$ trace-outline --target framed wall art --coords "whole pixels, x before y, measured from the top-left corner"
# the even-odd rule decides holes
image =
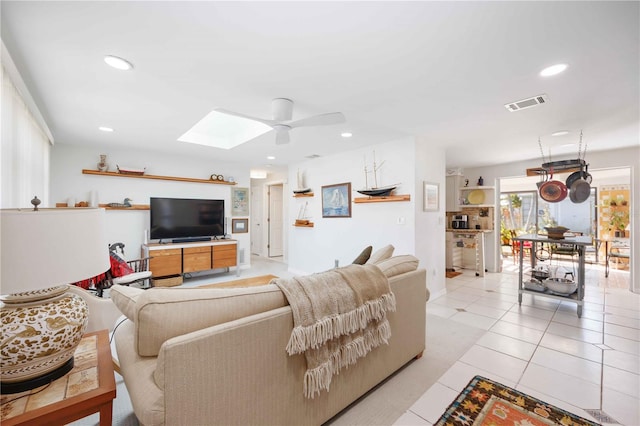
[[[322,216],[326,218],[341,218],[351,217],[351,182],[324,186],[322,186]]]
[[[439,184],[435,183],[425,182],[423,184],[423,211],[439,211]]]
[[[233,218],[232,221],[232,233],[247,233],[248,231],[248,218],[240,219]]]
[[[232,216],[249,216],[249,188],[232,188],[231,203],[232,201]]]

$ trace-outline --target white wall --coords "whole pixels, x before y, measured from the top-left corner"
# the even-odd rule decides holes
[[[122,202],[126,196],[131,198],[134,204],[149,204],[150,197],[198,198],[224,199],[226,212],[228,219],[227,232],[230,232],[231,205],[230,201],[231,187],[249,187],[250,183],[248,167],[234,164],[219,163],[206,159],[179,156],[153,152],[75,146],[58,143],[51,150],[51,207],[72,197],[77,201],[89,201],[91,191],[98,192],[98,203]],[[149,229],[149,211],[129,211],[107,210],[107,225],[109,242],[121,241],[125,244],[127,257],[132,258],[139,256],[139,249],[144,240],[144,232]],[[212,173],[233,176],[238,185],[234,186],[106,176],[86,175],[82,174],[82,169],[96,169],[100,154],[107,154],[111,172],[116,170],[116,164],[126,167],[146,168],[146,174],[207,179]],[[245,249],[244,264],[250,264],[249,247],[250,233],[232,235],[238,242],[239,250]]]
[[[640,293],[640,146],[615,150],[588,152],[586,159],[590,171],[594,170],[621,167],[629,167],[631,171],[631,192],[632,196],[631,211],[631,252],[632,256],[630,276],[632,291]],[[499,180],[499,178],[525,176],[527,168],[540,167],[540,161],[530,160],[521,162],[464,170],[465,176],[469,177],[484,176],[486,186],[488,180]],[[493,267],[497,267],[497,263],[500,258],[497,251],[499,247],[496,241],[497,249],[494,250]],[[573,158],[559,158],[555,161]],[[535,185],[532,189],[536,190]]]
[[[431,298],[437,297],[445,292],[445,259],[446,253],[445,249],[446,209],[446,181],[445,152],[443,148],[438,147],[426,140],[418,139],[416,144],[415,155],[415,185],[416,189],[415,204],[415,254],[420,260],[420,264],[427,269],[427,285],[431,293]],[[437,212],[423,212],[423,185],[424,181],[439,184],[439,208]]]
[[[394,245],[396,254],[415,254],[415,204],[418,199],[415,189],[415,144],[413,138],[409,138],[329,156],[314,159],[291,165],[289,169],[289,182],[297,182],[297,169],[305,174],[305,185],[313,189],[314,197],[294,198],[291,190],[285,193],[285,198],[291,197],[288,210],[289,243],[288,250],[288,261],[290,270],[295,273],[309,273],[318,272],[332,268],[336,258],[341,266],[350,263],[369,244],[376,250],[388,244]],[[364,157],[371,163],[374,149],[378,162],[385,160],[379,175],[379,186],[400,183],[395,194],[411,194],[411,201],[405,202],[370,203],[352,204],[352,218],[322,218],[321,186],[352,182],[352,197],[363,197],[356,190],[364,187]],[[302,204],[309,202],[307,212],[315,226],[311,228],[292,226]],[[444,255],[444,243],[441,249]]]

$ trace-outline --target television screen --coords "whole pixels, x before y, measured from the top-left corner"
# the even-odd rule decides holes
[[[190,199],[166,198],[152,198],[150,200],[150,239],[195,239],[195,238],[224,236],[225,232],[224,225],[224,200]]]

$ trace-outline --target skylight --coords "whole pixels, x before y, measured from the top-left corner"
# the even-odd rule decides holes
[[[258,121],[231,115],[216,111],[212,111],[179,138],[178,141],[192,143],[224,149],[230,149],[268,132],[272,130],[271,127]]]

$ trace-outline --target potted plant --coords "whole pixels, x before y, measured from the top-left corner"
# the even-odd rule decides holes
[[[510,244],[511,235],[509,229],[507,229],[503,221],[501,221],[501,227],[500,229],[501,243],[504,247],[505,246]]]
[[[626,227],[629,222],[629,213],[620,211],[621,212],[614,212],[609,222],[609,231],[614,230],[615,234],[613,235],[616,237],[622,237],[625,235],[625,231]]]

